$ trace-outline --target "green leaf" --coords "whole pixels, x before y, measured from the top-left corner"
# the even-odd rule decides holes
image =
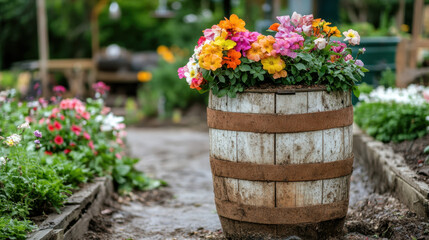
[[[248,74],[246,73],[244,73],[242,77],[242,80],[245,84],[248,78]]]
[[[301,63],[297,63],[296,65],[295,63],[295,67],[299,70],[306,70],[306,66],[305,65]]]
[[[223,88],[225,89],[221,89],[218,93],[218,97],[222,97],[226,95],[228,91],[226,90],[228,89]]]
[[[223,83],[225,83],[225,77],[223,75],[219,75],[218,77],[220,82]]]
[[[424,149],[423,153],[424,151],[424,154],[429,154],[429,145]]]
[[[240,72],[241,71],[245,72],[246,71],[250,71],[251,69],[252,68],[248,65],[244,65],[243,64],[239,65]]]

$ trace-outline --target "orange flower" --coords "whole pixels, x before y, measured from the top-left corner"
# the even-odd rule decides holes
[[[287,71],[285,70],[283,70],[279,72],[276,72],[273,76],[274,79],[282,78],[287,77]]]
[[[264,36],[264,37],[259,39],[258,43],[260,44],[262,52],[266,54],[266,55],[270,55],[273,50],[273,45],[275,42],[275,38],[273,36],[269,35],[270,36]]]
[[[222,56],[222,48],[219,46],[215,44],[207,44],[203,46],[201,51],[200,56],[201,57],[205,55],[209,55],[213,54],[217,55]]]
[[[230,50],[229,50],[226,57],[223,57],[222,65],[223,64],[227,64],[228,69],[229,68],[233,68],[235,70],[236,67],[241,64],[241,59],[240,61],[241,53],[233,49],[232,49]]]
[[[263,55],[263,54],[261,50],[260,46],[257,42],[253,42],[255,43],[252,43],[251,48],[246,52],[246,56],[247,58],[256,62],[260,61]]]
[[[246,31],[245,27],[245,22],[236,15],[234,14],[232,14],[229,20],[226,18],[219,23],[218,26],[230,32],[234,33],[238,32],[242,32]]]
[[[199,63],[200,67],[201,67],[207,70],[211,70],[215,71],[217,69],[222,67],[222,57],[216,54],[208,54],[201,57],[200,56]]]
[[[328,37],[332,36],[341,37],[341,33],[336,26],[332,27],[330,27],[326,25],[327,26],[324,26],[323,30],[328,36]]]
[[[278,29],[279,25],[280,27],[280,23],[276,23],[272,24],[269,28],[269,30],[276,31],[277,33]]]

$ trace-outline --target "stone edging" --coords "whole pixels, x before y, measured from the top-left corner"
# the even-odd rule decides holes
[[[113,192],[113,188],[112,179],[104,177],[102,178],[97,178],[93,181],[77,192],[70,196],[59,214],[55,213],[50,214],[46,220],[40,225],[37,231],[32,233],[28,236],[27,240],[49,240],[53,239],[58,240],[82,239],[83,236],[87,231],[90,220],[95,216],[99,214],[104,202]]]
[[[353,147],[356,160],[362,162],[367,168],[370,176],[374,183],[376,189],[375,190],[382,193],[386,192],[390,192],[396,196],[400,201],[406,205],[419,216],[429,219],[429,185],[422,181],[418,181],[416,173],[407,166],[403,157],[398,154],[395,154],[392,148],[378,141],[367,135],[355,124],[353,127]]]

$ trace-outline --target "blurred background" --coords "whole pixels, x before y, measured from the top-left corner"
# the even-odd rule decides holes
[[[301,14],[313,14],[337,25],[342,32],[351,28],[358,31],[362,38],[360,47],[365,47],[367,51],[362,60],[371,72],[363,80],[370,85],[406,86],[412,82],[428,82],[429,53],[423,49],[429,45],[425,39],[429,32],[429,1],[425,0],[150,0],[0,0],[0,89],[17,88],[24,100],[51,95],[52,86],[61,85],[67,87],[67,96],[84,98],[93,94],[90,86],[97,81],[103,81],[112,88],[107,102],[117,114],[125,115],[128,122],[136,124],[147,123],[155,124],[164,123],[189,124],[204,116],[207,96],[190,89],[186,82],[177,78],[177,68],[185,65],[204,29],[216,24],[225,16],[235,13],[246,21],[246,27],[252,31],[264,32],[275,20],[275,16],[291,14],[295,11]]]

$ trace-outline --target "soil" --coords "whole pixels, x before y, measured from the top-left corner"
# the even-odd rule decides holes
[[[166,128],[148,129],[135,128],[129,129],[128,140],[131,154],[141,160],[135,167],[155,177],[164,179],[170,184],[167,188],[145,192],[135,192],[125,196],[114,196],[113,203],[106,205],[101,214],[90,223],[90,229],[84,239],[96,240],[123,239],[177,239],[213,239],[217,240],[224,239],[214,203],[211,174],[208,158],[208,133],[187,128]],[[374,193],[374,183],[371,182],[365,169],[356,160],[353,174],[351,179],[349,212],[344,229],[344,236],[340,238],[353,240],[362,239],[429,239],[429,222],[419,218],[393,197]]]
[[[429,134],[423,137],[413,140],[405,141],[398,143],[392,143],[388,144],[393,148],[393,150],[397,153],[403,156],[408,166],[418,174],[419,180],[423,181],[429,184],[429,162],[425,163],[425,159],[429,156],[423,153],[425,147],[429,146]]]

